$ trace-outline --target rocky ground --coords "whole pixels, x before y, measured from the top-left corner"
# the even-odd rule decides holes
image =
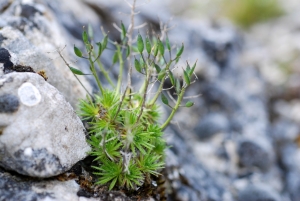
[[[146,22],[149,27],[158,31],[163,27],[159,19],[170,27],[169,38],[174,43],[186,45],[183,60],[198,61],[197,72],[198,80],[188,91],[186,96],[195,96],[193,108],[183,108],[176,116],[172,125],[165,131],[165,137],[170,147],[167,152],[163,189],[152,191],[150,198],[145,190],[140,196],[129,195],[119,191],[107,192],[105,187],[89,193],[90,178],[84,174],[87,169],[88,159],[83,160],[89,148],[85,141],[84,127],[72,108],[79,98],[83,98],[85,93],[58,55],[57,50],[61,50],[66,58],[73,66],[84,70],[88,65],[75,60],[72,54],[72,44],[80,45],[81,27],[90,23],[96,28],[103,27],[116,37],[112,22],[118,23],[122,19],[125,24],[130,20],[127,16],[129,9],[124,0],[104,1],[88,0],[84,1],[34,0],[2,0],[0,4],[0,47],[9,51],[0,48],[0,66],[4,66],[8,60],[15,64],[29,66],[36,72],[46,70],[48,81],[36,73],[25,72],[0,73],[0,200],[14,201],[47,200],[67,201],[76,200],[163,200],[163,196],[157,195],[162,191],[166,193],[168,200],[197,201],[296,201],[300,200],[300,106],[300,72],[299,67],[300,41],[298,1],[288,0],[283,4],[286,14],[277,19],[255,25],[246,32],[240,30],[228,22],[201,17],[190,19],[183,17],[170,17],[185,12],[180,3],[168,10],[173,1],[153,1],[141,3],[137,10],[141,11],[137,20],[138,25]],[[92,81],[82,79],[91,92],[95,85]],[[154,185],[163,183],[157,180]]]

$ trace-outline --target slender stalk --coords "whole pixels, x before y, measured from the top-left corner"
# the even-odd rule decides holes
[[[132,50],[132,37],[135,24],[135,20],[134,15],[135,17],[136,0],[133,0],[133,4],[131,6],[131,23],[130,28],[128,34],[128,45],[130,49],[130,54],[129,58],[131,58]],[[132,75],[132,68],[131,59],[128,60],[128,65],[129,65],[127,83],[129,88],[131,89],[132,88],[131,84],[132,85],[131,81]]]
[[[112,87],[116,87],[115,86],[110,77],[108,73],[105,69],[102,63],[99,59],[96,58],[94,62],[96,61],[98,66],[99,66],[99,68],[101,72],[101,74],[102,72],[104,76]],[[94,58],[96,56],[94,52],[93,54]]]
[[[143,98],[141,102],[141,108],[140,113],[138,117],[137,122],[138,123],[143,113],[143,112],[145,105],[147,95],[148,85],[149,87],[150,74],[150,70],[147,66],[146,68],[146,80],[145,85],[144,89],[145,88],[143,92]]]
[[[119,93],[121,87],[122,79],[124,64],[123,58],[122,57],[122,53],[121,53],[119,45],[116,45],[118,54],[119,56],[119,71],[118,80],[116,88],[116,93]]]
[[[180,104],[183,98],[185,91],[186,88],[184,87],[182,87],[181,92],[178,97],[176,104],[172,110],[172,111],[167,120],[162,124],[161,129],[164,130],[168,125],[172,119],[174,115],[180,106]]]
[[[126,93],[128,88],[128,86],[127,86],[123,94],[120,102],[119,105],[118,109],[115,115],[114,114],[113,122],[114,122],[121,109],[123,102],[125,98]]]
[[[89,60],[91,67],[90,65],[90,69],[96,81],[102,95],[104,94],[104,90],[98,76],[96,71],[95,68],[95,67],[90,54],[89,55]]]
[[[91,98],[92,96],[86,88],[75,74],[71,71],[80,84],[88,94]],[[70,68],[71,66],[69,64],[62,55],[60,51],[57,51],[60,56],[63,60],[66,65]]]
[[[150,105],[156,104],[155,103],[157,100],[163,89],[163,87],[164,81],[167,75],[167,72],[164,77],[163,77],[158,89],[155,95],[154,94],[154,98],[150,101]],[[169,70],[170,66],[172,62],[171,60],[167,65],[165,69],[167,70],[165,71]]]

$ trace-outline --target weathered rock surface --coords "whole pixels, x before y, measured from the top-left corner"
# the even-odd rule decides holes
[[[258,201],[262,200],[287,201],[299,201],[300,171],[299,160],[300,156],[299,139],[300,124],[299,111],[299,44],[294,41],[299,41],[299,11],[266,26],[262,24],[248,32],[257,36],[255,40],[251,36],[242,41],[239,33],[230,26],[203,20],[194,20],[174,19],[168,26],[178,25],[169,34],[169,39],[177,44],[185,43],[185,52],[182,57],[192,62],[198,59],[197,75],[199,79],[188,92],[190,96],[201,94],[195,101],[195,106],[191,109],[182,109],[175,119],[181,128],[173,127],[166,131],[168,143],[172,146],[167,152],[167,182],[173,191],[169,196],[170,200],[180,200],[197,201],[201,200],[230,201],[241,200]],[[112,39],[119,35],[112,26],[112,21],[117,23],[122,19],[127,26],[130,19],[123,19],[123,13],[129,13],[129,7],[121,0],[107,1],[99,0],[72,1],[72,5],[67,1],[52,0],[44,1],[12,1],[4,0],[0,5],[0,45],[10,50],[13,62],[31,66],[36,70],[44,69],[48,66],[56,66],[54,71],[46,69],[50,82],[66,95],[69,100],[74,98],[74,85],[63,79],[70,75],[57,73],[59,68],[65,64],[58,62],[57,55],[51,58],[47,52],[71,43],[65,41],[80,39],[81,35],[80,27],[90,21],[94,27],[103,26],[112,33]],[[138,25],[145,22],[157,31],[160,25],[154,12],[166,23],[170,18],[170,14],[162,5],[174,4],[173,0],[163,2],[156,0],[154,6],[150,3],[136,9],[142,11],[137,20]],[[12,115],[19,112],[22,104],[18,94],[1,94],[0,107],[4,115]],[[35,149],[26,149],[26,143],[21,145],[25,147],[21,151],[15,150],[13,157],[18,157],[28,164],[28,155],[35,157],[37,162],[46,155],[53,157],[53,153],[41,148]],[[14,192],[16,197],[33,191],[20,191],[23,183],[15,177],[18,182],[6,192]],[[35,100],[27,100],[28,107],[35,107]],[[282,66],[292,65],[287,74]],[[292,10],[297,10],[297,6],[291,6]],[[262,75],[253,65],[257,65]],[[0,184],[2,179],[5,174],[0,175]],[[54,161],[60,157],[55,155]],[[290,0],[299,5],[298,1]],[[7,117],[4,122],[10,121]],[[243,57],[242,63],[238,61]],[[260,41],[257,45],[256,40]]]
[[[66,45],[67,47],[62,53],[67,61],[70,62],[75,59],[67,55],[72,55],[71,48],[77,39],[72,36],[72,32],[68,33],[63,26],[63,18],[59,19],[55,12],[50,7],[56,3],[53,1],[28,1],[17,0],[13,1],[1,1],[0,8],[0,46],[7,49],[11,55],[11,61],[15,64],[19,64],[32,67],[36,71],[45,70],[48,77],[48,82],[57,88],[63,94],[74,108],[79,98],[84,98],[86,93],[72,74],[69,69],[58,55],[57,51],[61,51]],[[84,77],[79,77],[89,90],[91,90],[90,84],[86,80]],[[70,63],[73,67],[80,68],[86,65],[80,62],[76,64]],[[80,31],[81,24],[77,22],[77,27]],[[74,6],[81,3],[77,0]],[[47,5],[48,2],[51,6]]]
[[[65,101],[63,95],[55,88],[46,82],[40,75],[33,73],[10,73],[0,77],[0,126],[1,130],[0,139],[0,165],[6,169],[18,172],[18,173],[34,177],[50,177],[61,173],[69,169],[77,162],[86,156],[86,152],[90,149],[85,139],[84,127],[80,120],[69,103]]]
[[[62,181],[58,181],[57,179],[41,180],[36,179],[32,178],[12,175],[13,174],[3,171],[0,167],[0,201],[34,201],[32,200],[40,201],[95,201],[100,199],[81,197],[77,196],[77,193],[80,187],[74,180]]]

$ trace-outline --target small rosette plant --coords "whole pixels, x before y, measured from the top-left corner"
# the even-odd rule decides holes
[[[170,122],[176,112],[181,105],[186,88],[193,83],[192,78],[196,63],[190,68],[189,63],[183,70],[182,79],[173,75],[173,72],[184,50],[184,44],[176,50],[170,44],[168,37],[163,41],[160,37],[150,39],[148,36],[144,38],[138,33],[134,44],[130,43],[131,36],[129,35],[122,22],[120,29],[121,31],[121,43],[111,42],[106,34],[101,42],[93,43],[93,33],[90,26],[86,32],[84,29],[82,37],[85,47],[85,54],[74,45],[74,51],[77,56],[89,61],[90,69],[90,73],[85,73],[73,67],[66,63],[76,78],[81,75],[93,75],[99,88],[99,94],[88,94],[86,99],[80,101],[78,114],[89,124],[89,131],[88,142],[91,146],[92,150],[89,154],[93,156],[97,165],[93,167],[98,180],[95,184],[108,185],[110,190],[115,187],[133,190],[147,182],[151,182],[151,175],[156,176],[160,175],[160,170],[164,168],[164,152],[167,146],[163,136],[163,131]],[[101,61],[101,54],[107,49],[113,49],[112,65],[119,65],[119,76],[116,85],[110,77],[110,74]],[[160,96],[162,102],[171,108],[169,116],[164,123],[159,124],[160,111],[157,102]],[[131,83],[131,75],[133,69],[144,77],[143,82],[139,90],[133,90]],[[168,98],[163,87],[166,80],[169,80],[175,90],[175,98]],[[121,86],[123,75],[124,61],[128,61],[128,81],[127,86]],[[111,85],[110,89],[104,87],[97,74],[99,72],[105,77],[105,81]],[[189,101],[183,106],[190,107],[194,104]],[[168,103],[171,99],[175,103]],[[155,88],[155,92],[150,92]],[[176,51],[174,56],[171,54]],[[106,47],[110,44],[110,48]]]

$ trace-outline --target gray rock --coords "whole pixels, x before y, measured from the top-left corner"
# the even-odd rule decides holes
[[[78,184],[73,180],[64,181],[62,182],[55,179],[47,180],[46,181],[12,175],[13,174],[3,171],[0,167],[0,201],[31,201],[35,200],[40,201],[40,200],[49,201],[95,201],[100,199],[82,197],[78,197],[77,194],[80,188]]]
[[[300,164],[294,161],[298,161],[300,158],[300,150],[297,144],[293,143],[286,143],[280,147],[279,153],[281,156],[281,160],[280,160],[284,168],[289,171],[295,171],[300,173]]]
[[[272,132],[271,133],[274,140],[279,144],[294,142],[300,132],[300,130],[299,125],[295,122],[291,121],[287,119],[279,119],[273,124],[272,128]]]
[[[10,94],[9,94],[4,94],[0,96],[0,113],[12,113],[16,111],[17,109],[18,111],[19,103],[18,97],[15,96]]]
[[[220,113],[210,113],[202,119],[200,119],[199,123],[195,128],[195,132],[199,138],[200,137],[201,139],[206,138],[208,138],[214,135],[214,134],[227,132],[229,128],[229,124],[228,120],[225,115],[224,115]]]
[[[40,75],[33,73],[14,73],[16,72],[0,76],[0,126],[1,130],[0,141],[0,165],[7,169],[15,171],[21,174],[36,177],[50,177],[61,173],[67,170],[78,161],[85,157],[90,148],[86,142],[83,124],[74,112],[72,107],[56,89],[45,81]]]
[[[5,48],[0,48],[0,63],[4,63],[10,60],[11,55],[9,53]]]
[[[299,171],[296,171],[292,170],[294,171],[289,171],[286,175],[286,186],[288,192],[289,192],[292,201],[300,201],[300,190],[299,192],[300,186],[300,175]]]
[[[239,160],[240,164],[244,167],[249,168],[257,167],[264,171],[265,171],[272,166],[273,162],[271,153],[264,147],[257,143],[253,141],[249,140],[245,140],[239,144],[238,150]]]
[[[68,33],[62,25],[62,20],[58,20],[57,18],[62,17],[56,15],[47,4],[47,0],[36,4],[32,1],[25,1],[18,0],[14,1],[9,1],[0,13],[0,19],[4,23],[3,28],[0,22],[0,46],[7,49],[11,56],[11,61],[15,64],[19,64],[32,67],[36,71],[45,70],[48,77],[48,82],[57,88],[63,94],[74,108],[79,98],[84,98],[86,94],[85,90],[80,85],[69,69],[60,57],[57,52],[63,49],[64,46],[67,46],[66,50],[62,52],[66,60],[75,68],[84,68],[85,64],[80,61],[76,64],[71,61],[75,59],[68,55],[74,55],[71,48],[77,40],[72,37],[71,33]],[[91,86],[84,76],[80,76],[81,80],[87,88],[91,91]],[[79,23],[77,27],[79,31],[83,25]],[[61,10],[64,4],[60,3],[60,8]],[[81,2],[77,1],[77,3],[74,2],[74,6]],[[51,5],[56,2],[51,1]],[[1,61],[2,57],[0,57],[0,62],[5,63]]]
[[[172,188],[173,196],[171,193],[171,200],[175,199],[182,200],[196,201],[201,200],[215,200],[219,201],[224,200],[227,195],[229,184],[225,179],[224,175],[220,174],[205,167],[203,163],[200,162],[194,152],[188,144],[184,143],[184,139],[178,130],[173,126],[170,127],[173,129],[168,128],[165,132],[173,134],[167,138],[168,144],[172,144],[172,146],[166,153],[166,158],[169,160],[166,160],[166,171],[168,176],[168,180]],[[226,200],[230,201],[233,200],[230,196]]]
[[[252,185],[248,186],[243,190],[239,192],[238,199],[240,201],[279,201],[281,200],[280,197],[277,192],[267,186],[262,184],[258,185]]]

